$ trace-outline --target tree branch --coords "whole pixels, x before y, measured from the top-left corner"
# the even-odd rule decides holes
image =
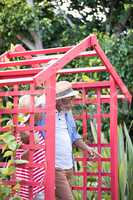
[[[35,49],[35,46],[33,42],[32,42],[24,36],[22,35],[16,35],[17,39],[18,39],[24,44],[28,47],[28,49],[32,50]]]

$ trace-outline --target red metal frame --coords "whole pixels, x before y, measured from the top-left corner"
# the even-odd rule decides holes
[[[81,162],[83,166],[86,166],[88,161],[96,162],[98,171],[96,172],[88,172],[86,167],[83,167],[83,172],[75,172],[75,176],[83,176],[83,186],[72,186],[73,190],[78,190],[82,191],[82,199],[86,200],[89,192],[96,192],[98,200],[102,199],[103,192],[110,192],[110,198],[113,200],[118,200],[118,161],[117,148],[118,144],[117,133],[117,98],[126,99],[131,103],[131,95],[115,70],[100,47],[95,36],[93,35],[87,37],[78,44],[74,46],[52,48],[39,50],[27,51],[20,45],[16,45],[13,52],[7,52],[0,56],[0,68],[4,68],[27,65],[30,68],[24,69],[4,70],[0,72],[0,88],[2,89],[0,92],[0,98],[11,96],[15,105],[12,109],[6,108],[0,108],[0,115],[7,114],[12,114],[13,119],[16,127],[14,134],[23,130],[30,130],[31,132],[41,130],[45,130],[46,132],[45,146],[46,150],[46,170],[44,175],[45,177],[45,200],[53,200],[55,195],[54,192],[55,185],[54,187],[55,178],[54,169],[55,143],[54,139],[55,125],[55,90],[56,74],[60,74],[62,76],[66,76],[70,74],[101,72],[105,71],[110,74],[110,81],[84,82],[73,83],[73,88],[82,91],[82,97],[75,100],[75,105],[96,105],[96,113],[93,114],[93,119],[96,119],[97,129],[97,143],[90,144],[90,146],[95,147],[100,154],[103,148],[108,147],[111,153],[110,157],[106,158],[98,158],[93,160],[89,160],[85,151],[82,157],[75,158],[76,160]],[[65,65],[74,59],[80,57],[91,57],[96,56],[100,58],[103,63],[103,66],[97,67],[66,69],[62,69]],[[79,115],[75,115],[75,119],[81,119],[83,128],[82,133],[85,138],[87,137],[88,128],[87,126],[88,120],[90,120],[92,116],[87,111],[83,109]],[[110,133],[110,143],[104,144],[101,139],[102,125],[102,119],[104,118],[109,119]],[[22,110],[18,108],[18,103],[19,97],[26,94],[30,94],[32,97],[31,105],[33,105],[30,109],[24,109]],[[34,148],[44,148],[44,146],[34,145],[33,142],[33,134],[30,135],[30,144],[22,146],[25,148],[29,148],[30,153],[28,166],[31,167],[31,177],[32,177],[32,170],[34,169],[35,165],[32,160]],[[30,125],[22,128],[17,126],[18,120],[16,115],[21,112],[30,113]],[[45,109],[38,109],[34,107],[34,100],[34,96],[42,94],[46,92],[46,105]],[[46,112],[46,126],[34,126],[34,114],[39,112]],[[32,180],[28,182],[21,182],[21,184],[26,184],[30,186],[29,200],[33,198],[32,187],[38,183],[33,182]],[[97,187],[87,185],[88,179],[88,177],[93,176],[97,178]],[[101,113],[103,103],[108,103],[110,108],[110,113]],[[110,162],[110,172],[102,172],[103,162]],[[104,187],[102,183],[103,177],[110,177],[110,187]],[[95,90],[94,98],[87,99],[88,91]],[[107,88],[111,91],[109,95],[103,95],[101,90]],[[5,184],[12,184],[16,181],[14,176],[10,181],[6,181]],[[10,91],[2,91],[5,85],[13,89]],[[0,125],[0,132],[6,131],[9,129]],[[20,85],[29,86],[29,89],[20,89]],[[10,61],[10,59],[20,57],[20,61]],[[45,88],[39,90],[36,88],[42,84]],[[117,94],[117,90],[118,86],[123,94]],[[92,51],[85,51],[90,47]],[[36,55],[40,55],[44,55],[40,57],[35,57]],[[41,66],[44,62],[46,66]],[[0,166],[4,166],[1,162]]]

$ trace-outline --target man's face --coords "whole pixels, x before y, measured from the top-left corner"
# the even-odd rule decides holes
[[[57,109],[60,111],[67,111],[71,109],[73,104],[73,101],[74,97],[68,97],[66,98],[57,100],[56,105],[57,105]]]

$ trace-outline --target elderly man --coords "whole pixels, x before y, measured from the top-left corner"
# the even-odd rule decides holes
[[[73,100],[75,96],[76,96],[78,92],[73,90],[72,87],[71,83],[67,81],[59,81],[61,82],[57,82],[56,87],[56,138],[56,152],[55,156],[56,186],[56,200],[73,200],[74,198],[72,193],[71,186],[70,184],[73,172],[73,166],[72,145],[74,145],[82,150],[85,150],[90,154],[95,156],[95,151],[90,147],[84,143],[81,137],[77,132],[75,123],[71,110],[73,104]]]

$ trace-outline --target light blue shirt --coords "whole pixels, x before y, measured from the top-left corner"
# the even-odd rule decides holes
[[[73,117],[73,115],[71,111],[69,111],[65,113],[65,117],[67,125],[69,135],[71,139],[72,145],[76,140],[81,139],[81,137],[78,133],[76,127],[75,121]]]
[[[72,145],[76,140],[81,139],[81,137],[78,133],[76,127],[75,121],[73,117],[73,115],[71,111],[67,111],[65,114],[66,123],[67,125],[69,135],[71,139]],[[42,117],[42,119],[37,122],[36,121],[36,125],[41,126],[45,125],[45,117],[46,116]],[[45,137],[45,135],[44,131],[40,131],[42,132],[42,136]]]

